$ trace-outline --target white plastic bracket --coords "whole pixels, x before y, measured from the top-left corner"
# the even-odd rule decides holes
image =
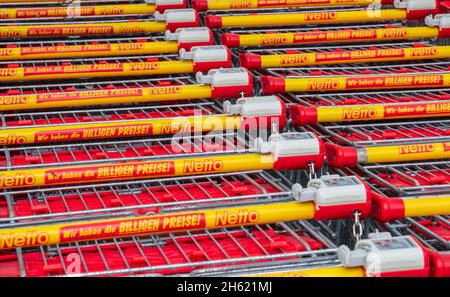
[[[394,7],[400,9],[407,9],[408,11],[421,10],[428,10],[428,9],[432,10],[437,9],[435,1],[427,0],[395,0],[394,3]]]
[[[224,111],[228,114],[237,114],[245,117],[254,116],[274,116],[282,114],[282,106],[280,101],[278,97],[274,96],[262,96],[258,97],[251,97],[241,98],[237,100],[235,104],[233,104],[229,101],[225,101],[223,105]]]

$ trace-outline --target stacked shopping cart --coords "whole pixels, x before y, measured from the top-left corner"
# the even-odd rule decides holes
[[[445,40],[450,34],[450,16],[447,1],[298,0],[290,1],[243,0],[157,0],[153,1],[83,0],[74,2],[1,0],[0,8],[0,190],[0,276],[165,276],[449,276],[450,152],[450,48]]]

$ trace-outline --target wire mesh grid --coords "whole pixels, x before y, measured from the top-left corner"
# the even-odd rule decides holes
[[[114,162],[145,161],[179,157],[188,154],[192,157],[203,157],[226,154],[245,154],[257,152],[253,146],[254,135],[236,132],[224,132],[220,131],[201,135],[184,134],[172,137],[156,137],[114,141],[93,141],[68,144],[46,145],[37,145],[10,147],[1,148],[1,161],[0,170],[18,170],[63,165],[83,165]]]
[[[130,63],[151,62],[174,61],[179,61],[179,57],[178,54],[161,54],[159,55],[153,54],[151,55],[141,55],[121,57],[112,57],[114,56],[106,57],[81,58],[59,59],[48,59],[36,60],[14,61],[0,61],[0,65],[5,68],[28,67],[60,66],[82,65],[89,64],[100,64],[104,65],[118,63]]]
[[[417,162],[382,165],[359,165],[359,167],[368,178],[365,180],[382,192],[390,191],[399,196],[415,196],[437,194],[446,194],[450,189],[450,164],[446,161],[430,161],[426,162]]]
[[[440,216],[425,217],[409,218],[409,217],[402,220],[398,220],[384,224],[384,227],[395,236],[410,235],[414,236],[417,239],[426,247],[432,250],[440,252],[450,252],[450,215],[438,215]]]
[[[162,119],[200,115],[204,116],[216,114],[224,114],[220,106],[214,102],[200,101],[202,102],[178,104],[140,106],[142,105],[111,108],[113,107],[98,109],[99,108],[72,109],[44,111],[36,111],[9,113],[4,113],[0,114],[0,118],[2,122],[3,129],[10,129],[14,127],[38,127],[65,125],[83,124],[105,122],[123,122],[142,119]]]
[[[92,79],[84,82],[76,81],[75,82],[53,83],[44,82],[39,84],[31,82],[18,83],[14,85],[0,85],[0,95],[9,95],[53,93],[56,92],[70,92],[96,90],[121,89],[128,89],[150,87],[175,86],[179,86],[192,84],[196,84],[195,80],[189,75],[182,74],[178,75],[168,75],[151,77],[127,79],[119,78],[117,79],[107,78],[100,80]]]

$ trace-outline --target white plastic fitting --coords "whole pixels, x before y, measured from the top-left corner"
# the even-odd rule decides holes
[[[235,104],[233,104],[229,101],[225,101],[223,105],[224,111],[228,114],[240,115],[244,117],[257,116],[274,116],[282,114],[282,105],[278,97],[274,96],[261,96],[259,97],[251,97],[241,98],[237,100]]]
[[[189,52],[184,49],[180,49],[179,54],[179,58],[182,60],[191,60],[195,63],[202,62],[212,62],[225,61],[229,60],[229,56],[227,47],[220,45],[215,45],[211,46],[196,46],[191,48]]]
[[[172,23],[193,22],[196,20],[196,14],[195,10],[191,9],[169,9],[164,12],[165,13],[156,12],[154,13],[154,17],[156,21],[165,21],[167,25],[168,24]]]
[[[364,185],[359,179],[353,176],[325,175],[317,179],[313,179],[309,181],[306,188],[304,188],[297,186],[292,188],[293,195],[296,200],[301,202],[314,201],[317,206],[324,206],[341,205],[359,203],[363,203],[367,201],[368,194]]]
[[[202,84],[209,84],[213,86],[228,86],[249,85],[249,75],[247,71],[243,68],[224,68],[222,69],[218,69],[210,70],[206,75],[199,72],[196,73],[196,79],[197,83]]]
[[[145,3],[148,4],[155,4],[156,6],[167,5],[179,5],[183,4],[183,0],[145,0]]]
[[[424,252],[420,246],[409,236],[393,237],[388,233],[371,233],[368,239],[361,240],[356,243],[354,250],[350,250],[347,246],[340,246],[338,250],[338,256],[343,265],[347,267],[363,267],[371,274],[400,271],[417,270],[425,268],[425,257]]]
[[[395,0],[394,3],[394,7],[401,9],[407,9],[408,11],[415,10],[432,10],[437,9],[436,4],[436,2],[431,0]]]
[[[210,30],[205,27],[198,27],[193,28],[179,28],[173,33],[169,30],[165,30],[165,41],[176,41],[179,43],[187,43],[206,42],[210,41],[211,37]]]
[[[430,27],[438,27],[442,29],[450,28],[450,14],[438,14],[433,17],[433,15],[430,15],[425,18],[425,24]]]
[[[320,144],[318,139],[310,132],[288,132],[280,134],[273,134],[269,137],[268,141],[264,141],[260,138],[255,139],[255,147],[256,151],[262,154],[266,154],[270,153],[273,154],[275,158],[284,157],[308,155],[314,155],[320,153]]]

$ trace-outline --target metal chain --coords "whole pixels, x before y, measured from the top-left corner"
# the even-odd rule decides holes
[[[316,179],[317,177],[317,175],[315,171],[314,162],[313,164],[312,162],[308,164],[309,170],[309,180]]]
[[[363,226],[360,221],[360,217],[361,213],[360,211],[355,211],[354,214],[354,222],[352,226],[352,229],[353,235],[357,243],[361,238],[361,237],[363,234]]]

